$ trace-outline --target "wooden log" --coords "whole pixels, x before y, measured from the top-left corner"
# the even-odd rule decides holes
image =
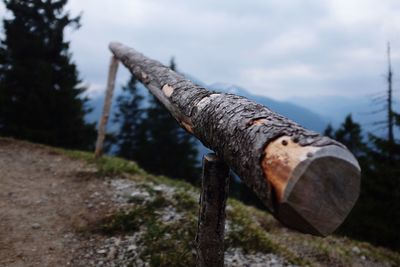
[[[333,232],[344,220],[354,205],[359,195],[360,179],[360,168],[357,161],[345,146],[329,138],[309,130],[261,105],[255,103],[245,98],[231,94],[212,92],[191,82],[157,61],[150,59],[133,49],[119,43],[110,43],[110,50],[167,108],[182,127],[195,136],[207,147],[215,151],[219,158],[223,159],[255,193],[277,219],[290,227],[306,233],[325,236]]]
[[[110,62],[108,77],[106,92],[103,109],[101,118],[99,122],[98,131],[98,135],[96,143],[95,154],[95,160],[101,157],[103,153],[104,142],[106,133],[106,128],[109,117],[112,102],[112,98],[115,85],[116,76],[118,68],[118,61],[116,57],[112,55]]]
[[[202,187],[197,236],[196,235],[197,255],[197,261],[196,266],[201,267],[206,267],[210,266],[219,267],[224,267],[224,238],[225,216],[226,201],[228,196],[229,188],[229,167],[214,154],[209,154],[203,157]]]

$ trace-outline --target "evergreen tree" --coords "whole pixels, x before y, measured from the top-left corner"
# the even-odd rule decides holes
[[[7,9],[13,15],[3,20],[5,36],[0,45],[0,134],[58,146],[73,148],[92,148],[95,136],[94,125],[89,125],[84,122],[84,115],[91,110],[87,106],[87,99],[82,98],[82,94],[86,89],[81,86],[76,66],[71,60],[71,55],[69,51],[69,42],[64,40],[64,30],[69,27],[76,29],[80,26],[78,17],[72,17],[63,10],[68,0],[3,0]]]
[[[331,138],[334,138],[334,134],[333,132],[334,130],[331,124],[328,124],[328,125],[324,131],[323,135]]]
[[[353,121],[351,114],[346,116],[344,121],[336,131],[330,123],[324,131],[324,135],[334,139],[340,142],[346,146],[357,158],[364,156],[367,152],[367,146],[363,139],[361,125]]]
[[[400,225],[400,167],[399,163],[400,159],[400,142],[395,136],[395,127],[398,126],[399,113],[394,111],[393,102],[393,73],[391,65],[390,50],[390,44],[388,44],[388,62],[386,102],[385,106],[386,114],[386,120],[377,124],[383,123],[385,129],[387,133],[386,137],[370,134],[369,138],[371,145],[371,149],[369,154],[371,162],[367,181],[366,179],[368,193],[374,198],[369,200],[370,205],[367,212],[373,215],[374,219],[367,222],[369,230],[368,235],[374,242],[392,247],[397,249],[400,248],[400,232],[397,230]],[[390,224],[386,223],[390,220]]]
[[[117,111],[115,114],[114,122],[120,124],[120,130],[115,136],[117,147],[117,155],[134,161],[141,162],[141,156],[143,152],[143,147],[146,141],[146,130],[143,126],[143,119],[144,111],[142,106],[142,102],[144,98],[138,91],[136,78],[133,74],[125,87],[122,88],[123,92],[117,99]]]
[[[360,124],[353,121],[351,114],[349,114],[345,119],[340,128],[334,133],[334,138],[346,146],[355,156],[359,158],[365,155],[366,149],[366,145],[363,141],[362,133]]]
[[[197,182],[199,175],[199,170],[197,167],[197,151],[194,137],[184,131],[166,109],[155,97],[151,95],[149,107],[146,110],[146,119],[142,122],[142,127],[147,130],[147,141],[145,145],[144,151],[141,156],[142,158],[139,162],[142,167],[154,173],[167,175],[176,178],[180,178],[189,181],[193,183]],[[170,67],[174,70],[176,65],[173,58],[170,63]]]
[[[384,137],[370,134],[368,147],[362,140],[361,129],[358,124],[353,122],[351,117],[347,117],[341,128],[336,131],[332,131],[334,138],[343,143],[355,154],[359,161],[362,171],[361,193],[357,203],[350,215],[340,229],[341,232],[354,238],[357,238],[396,249],[400,249],[400,233],[398,229],[400,225],[400,166],[398,163],[400,160],[400,142],[396,138],[394,129],[398,124],[400,115],[394,111],[393,105],[392,86],[392,79],[393,75],[390,60],[390,46],[388,46],[388,66],[387,83],[388,87],[385,99],[386,120],[377,124],[382,124],[387,133]]]

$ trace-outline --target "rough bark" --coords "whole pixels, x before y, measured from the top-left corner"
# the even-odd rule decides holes
[[[110,63],[108,77],[107,86],[103,109],[101,118],[99,122],[98,131],[98,136],[96,144],[95,153],[95,160],[101,157],[103,153],[104,142],[106,133],[106,128],[109,117],[112,102],[112,98],[115,85],[116,76],[118,68],[118,61],[116,57],[112,56]]]
[[[216,267],[224,267],[224,237],[225,215],[226,201],[228,196],[229,186],[229,167],[214,154],[209,154],[203,157],[202,190],[200,201],[200,206],[198,228],[196,239],[197,249],[197,267],[207,267],[211,266]]]
[[[167,108],[175,118],[188,132],[193,134],[206,146],[216,152],[219,158],[223,159],[257,195],[271,212],[286,225],[304,232],[321,235],[329,234],[343,221],[355,203],[358,196],[360,177],[360,170],[357,162],[348,150],[340,143],[311,131],[263,106],[242,97],[231,94],[211,92],[200,86],[196,85],[157,61],[149,59],[133,49],[118,43],[111,43],[110,48],[114,54]],[[295,164],[287,164],[288,160],[283,158],[278,151],[287,149],[285,145],[277,149],[270,150],[267,156],[268,147],[282,137],[286,138],[285,142],[291,141],[303,152],[288,156]],[[308,191],[319,192],[305,202],[299,198],[307,198]],[[274,179],[281,181],[278,187]],[[314,205],[316,201],[324,206]],[[332,171],[326,173],[325,168]],[[279,199],[279,195],[286,197]]]

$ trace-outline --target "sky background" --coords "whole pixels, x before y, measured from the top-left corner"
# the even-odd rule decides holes
[[[398,86],[400,65],[400,0],[343,0],[319,1],[297,0],[254,0],[250,1],[236,0],[203,1],[175,0],[164,1],[158,0],[70,0],[67,8],[73,15],[82,12],[82,28],[77,31],[66,33],[71,43],[73,57],[81,73],[82,78],[89,86],[92,95],[103,93],[110,54],[107,48],[109,41],[119,41],[131,46],[148,56],[167,64],[172,55],[176,58],[178,69],[193,76],[207,84],[218,82],[234,84],[245,88],[252,93],[271,97],[277,99],[293,99],[297,97],[333,96],[356,97],[365,96],[385,89],[384,74],[386,70],[386,43],[391,40],[393,66],[395,73],[395,90]],[[128,72],[124,70],[119,72],[118,80],[121,85],[128,79]],[[3,3],[0,7],[1,18],[5,14]]]

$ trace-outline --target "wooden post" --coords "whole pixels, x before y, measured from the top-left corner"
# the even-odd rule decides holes
[[[193,83],[180,74],[132,49],[120,43],[110,43],[110,50],[149,90],[167,109],[183,128],[196,137],[206,146],[215,152],[253,191],[275,217],[287,226],[305,233],[324,236],[333,232],[345,219],[358,199],[360,186],[360,168],[356,159],[345,146],[336,141],[309,130],[264,106],[237,95],[210,91]]]
[[[200,200],[200,206],[198,228],[196,239],[197,251],[197,267],[224,267],[224,235],[226,202],[229,189],[229,167],[214,154],[209,154],[203,157],[202,190]]]
[[[104,142],[106,133],[106,128],[109,117],[112,101],[113,93],[115,85],[116,76],[118,68],[118,59],[114,56],[112,56],[109,67],[108,79],[107,84],[106,92],[103,109],[101,118],[99,122],[98,131],[98,136],[96,144],[95,155],[95,160],[101,157],[103,153]]]

